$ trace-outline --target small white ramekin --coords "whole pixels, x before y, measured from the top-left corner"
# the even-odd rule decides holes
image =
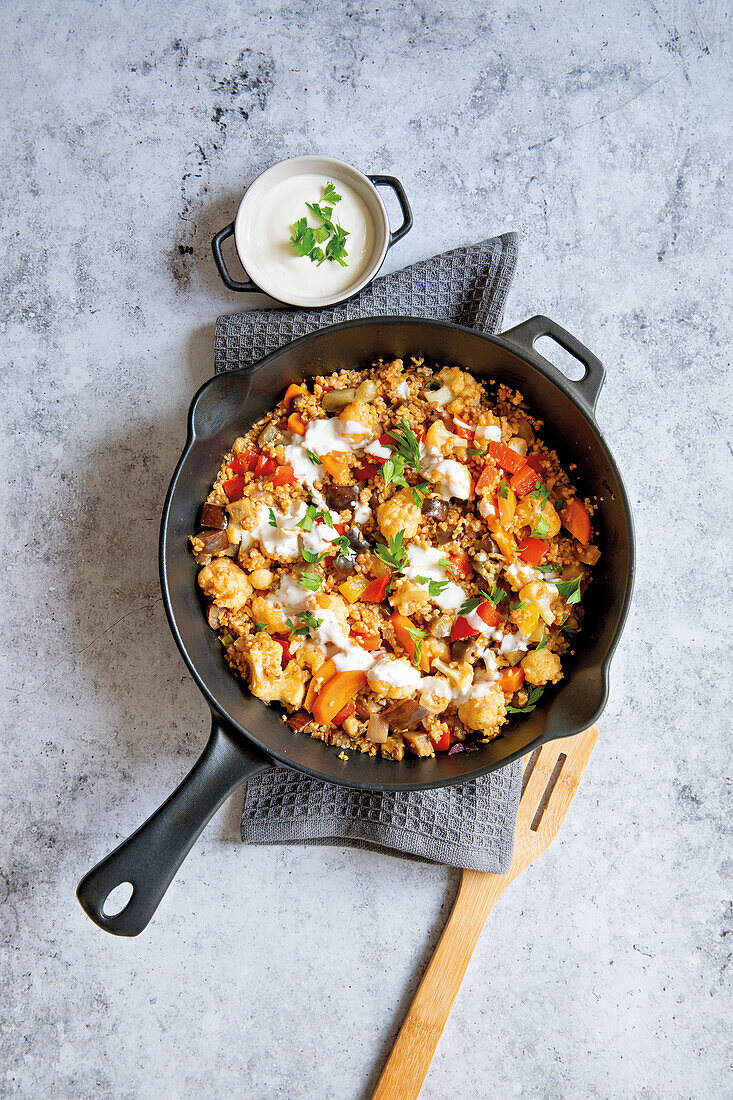
[[[217,233],[212,240],[212,250],[219,273],[225,285],[232,291],[262,292],[277,300],[289,305],[307,308],[317,308],[335,304],[353,297],[373,280],[383,263],[388,249],[408,232],[413,222],[410,206],[400,180],[388,175],[366,175],[347,163],[330,157],[311,155],[292,158],[277,163],[258,176],[247,189],[240,203],[235,220]],[[370,262],[357,279],[334,296],[310,296],[286,294],[262,270],[256,253],[246,244],[251,235],[245,232],[249,219],[255,215],[260,202],[266,191],[290,177],[306,173],[334,177],[348,183],[364,201],[372,218],[375,234],[375,244]],[[221,250],[222,243],[233,234],[239,259],[248,277],[248,282],[237,282],[228,271]],[[389,187],[395,192],[403,217],[403,222],[395,231],[391,230],[387,211],[378,189],[380,185]]]

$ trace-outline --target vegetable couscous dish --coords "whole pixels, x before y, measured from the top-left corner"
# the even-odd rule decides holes
[[[262,701],[282,706],[288,726],[339,748],[391,758],[471,751],[499,735],[512,714],[531,712],[546,686],[563,679],[562,659],[580,625],[580,602],[600,551],[592,542],[592,504],[580,499],[556,455],[538,437],[542,427],[516,390],[479,380],[455,366],[432,369],[416,358],[406,369],[400,359],[363,371],[345,370],[288,387],[281,402],[246,434],[234,440],[200,514],[200,531],[191,538],[209,625],[217,631],[228,663]]]

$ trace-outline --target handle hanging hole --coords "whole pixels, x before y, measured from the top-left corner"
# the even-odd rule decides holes
[[[585,377],[587,372],[585,366],[573,355],[564,348],[550,335],[542,335],[534,343],[535,349],[571,381],[580,381]]]
[[[123,882],[113,889],[108,895],[103,904],[102,909],[104,916],[109,917],[113,917],[117,916],[126,908],[130,901],[134,892],[134,886],[129,882]]]

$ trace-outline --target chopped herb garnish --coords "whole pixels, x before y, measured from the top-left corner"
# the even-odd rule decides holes
[[[542,573],[551,573],[555,571],[556,567],[554,564],[548,564],[546,565],[537,565],[533,567],[537,570]]]
[[[298,613],[297,617],[304,625],[293,633],[302,634],[308,634],[310,630],[316,631],[322,624],[324,620],[320,618],[316,618],[309,609]]]
[[[297,583],[301,586],[311,591],[316,591],[320,589],[322,584],[322,578],[320,574],[311,572],[305,572],[300,575]]]
[[[437,379],[433,378],[426,384],[425,389],[427,391],[435,391],[441,388],[441,382]]]
[[[424,497],[429,488],[428,483],[420,483],[411,489],[411,493],[416,506],[421,507],[423,502]]]
[[[399,455],[395,454],[394,456],[383,463],[380,470],[381,475],[386,485],[393,483],[409,489],[409,485],[404,476],[404,459]]]
[[[302,551],[302,556],[305,561],[310,564],[317,564],[324,560],[327,556],[327,550],[319,554],[310,552],[304,548]]]
[[[316,465],[320,465],[321,461],[320,457],[310,450],[306,449],[305,453],[311,462]]]
[[[498,605],[509,599],[509,595],[504,588],[495,583],[492,588],[491,592],[487,594],[487,597],[493,604]]]
[[[472,597],[466,599],[459,609],[457,613],[459,617],[465,617],[477,609],[484,601],[481,595],[480,596]]]
[[[531,534],[532,537],[542,540],[546,539],[549,532],[549,526],[547,521],[541,516]]]
[[[383,562],[391,568],[397,571],[402,572],[407,561],[407,557],[404,545],[404,531],[400,531],[396,535],[389,538],[389,547],[376,543],[374,552]]]
[[[264,623],[255,623],[255,631],[258,632],[264,631],[266,628],[266,624]]]
[[[516,714],[524,714],[529,713],[534,710],[544,691],[543,687],[532,687],[529,692],[527,701],[523,707],[516,707],[508,706],[506,712]]]
[[[501,479],[498,490],[498,495],[503,499],[508,499],[508,493],[510,489],[509,483]]]
[[[270,506],[269,511],[269,518],[268,522],[271,527],[276,528],[277,526],[277,522],[274,510]]]
[[[412,662],[417,668],[420,668],[422,648],[422,639],[426,636],[425,632],[417,628],[406,627],[406,632],[413,642],[414,650]]]
[[[485,448],[467,448],[467,454],[471,456],[481,456],[487,453]]]
[[[560,595],[565,598],[568,605],[572,604],[579,603],[581,598],[580,591],[582,577],[578,576],[574,580],[557,582],[557,590]]]
[[[543,508],[549,497],[549,492],[544,484],[538,480],[535,484],[535,488],[531,491],[529,495],[532,499],[536,499],[542,502]]]
[[[511,610],[523,610],[526,605],[524,601],[515,601],[509,605]]]
[[[306,203],[308,210],[323,223],[315,228],[308,226],[306,216],[298,219],[293,223],[290,241],[298,256],[308,257],[319,265],[327,259],[336,262],[345,267],[348,254],[345,247],[348,231],[332,222],[333,206],[342,199],[336,191],[332,181],[328,181],[323,189],[320,203]],[[325,243],[325,250],[319,246]]]
[[[399,428],[390,430],[388,434],[391,438],[387,445],[403,459],[403,465],[410,467],[416,471],[420,469],[420,448],[418,440],[407,422],[403,419]]]
[[[346,535],[339,535],[331,541],[330,545],[338,548],[341,554],[346,554],[353,549]]]
[[[306,506],[306,512],[302,519],[295,526],[307,532],[311,532],[313,528],[314,522],[318,514],[315,506],[311,504]]]
[[[535,648],[535,651],[538,651],[542,649],[547,645],[548,641],[547,635],[545,636]]]

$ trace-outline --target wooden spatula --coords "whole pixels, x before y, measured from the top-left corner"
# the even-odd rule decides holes
[[[508,873],[501,875],[464,870],[456,900],[445,928],[411,1005],[371,1100],[414,1100],[419,1094],[471,957],[487,918],[499,897],[511,882],[543,852],[557,835],[577,789],[597,739],[598,729],[594,727],[576,735],[548,743],[525,758],[522,785],[515,836],[513,861]]]

